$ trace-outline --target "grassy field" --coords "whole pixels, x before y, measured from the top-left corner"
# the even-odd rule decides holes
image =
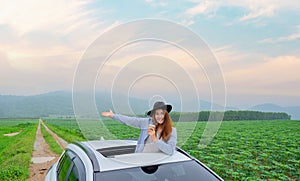
[[[35,138],[35,135],[37,127],[37,120],[0,120],[0,180],[14,180],[12,181],[19,180],[27,180],[29,174],[29,170],[31,155],[33,150],[33,146]],[[14,133],[15,132],[21,132],[15,136],[4,136],[4,134]]]
[[[221,126],[217,134],[211,143],[206,147],[202,149],[199,148],[199,142],[206,124],[205,122],[197,122],[196,127],[188,124],[195,124],[190,122],[180,123],[180,127],[177,128],[178,131],[182,130],[181,135],[189,138],[180,146],[189,153],[204,163],[226,180],[300,180],[300,121],[290,121],[292,120],[280,121],[224,121]],[[60,132],[59,135],[70,142],[76,140],[83,139],[83,135],[86,135],[90,138],[100,138],[99,131],[95,126],[90,128],[88,133],[82,135],[76,121],[74,120],[47,120],[46,122],[56,133]],[[119,139],[138,138],[139,134],[139,130],[121,124],[115,121],[103,121],[104,125],[113,137]],[[194,133],[185,135],[184,130],[194,129]],[[86,120],[86,124],[93,124]],[[103,137],[107,138],[107,134],[103,134]]]
[[[299,180],[300,176],[300,121],[241,121],[237,122],[223,122],[216,136],[210,145],[204,149],[197,149],[197,140],[201,137],[201,132],[195,132],[186,143],[183,148],[221,175],[226,180],[270,180]]]
[[[179,137],[178,139],[181,147],[189,153],[204,163],[226,180],[300,180],[300,121],[280,121],[224,121],[213,140],[206,148],[199,148],[199,142],[202,136],[206,123],[204,122],[185,122],[176,125]],[[30,159],[33,150],[33,146],[38,120],[0,120],[0,180],[28,180]],[[101,124],[97,123],[93,120],[87,120],[79,126],[75,120],[49,120],[45,121],[49,128],[68,142],[85,140],[85,136],[90,139],[100,139],[101,136],[107,139],[113,138],[124,139],[132,138],[137,139],[139,135],[139,130],[119,123],[117,121],[105,120]],[[18,135],[10,137],[4,136],[6,133],[20,132]],[[48,142],[54,141],[50,137]],[[85,130],[84,134],[80,130]],[[50,135],[45,134],[47,138]],[[192,129],[193,133],[189,134]],[[189,139],[181,139],[185,137]]]

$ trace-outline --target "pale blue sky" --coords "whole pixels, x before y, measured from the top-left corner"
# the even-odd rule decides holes
[[[154,0],[138,1],[77,1],[73,0],[67,1],[54,0],[50,1],[8,1],[0,1],[0,80],[1,84],[0,95],[25,95],[38,94],[58,90],[71,90],[76,67],[81,57],[90,44],[105,31],[124,23],[139,19],[148,18],[168,20],[185,26],[199,35],[210,47],[216,56],[223,71],[227,92],[227,105],[245,107],[265,102],[278,104],[284,106],[292,106],[299,105],[300,99],[300,2],[296,0],[223,0],[159,1]]]

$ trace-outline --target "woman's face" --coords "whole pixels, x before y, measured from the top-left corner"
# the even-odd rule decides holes
[[[158,124],[162,124],[164,122],[164,118],[165,112],[163,109],[157,109],[155,112],[155,116],[154,114],[155,119]]]

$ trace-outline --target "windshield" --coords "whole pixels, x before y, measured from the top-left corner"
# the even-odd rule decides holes
[[[96,174],[96,181],[115,181],[119,180],[126,181],[141,181],[139,180],[148,181],[179,181],[198,180],[202,180],[209,181],[220,180],[206,169],[195,161],[191,160],[192,161],[188,161],[158,165],[144,167],[141,167],[126,169],[111,171],[104,172]]]

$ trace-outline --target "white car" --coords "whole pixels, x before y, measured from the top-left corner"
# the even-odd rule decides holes
[[[75,180],[84,181],[152,181],[178,181],[201,180],[207,181],[212,180],[224,180],[202,163],[185,152],[178,147],[172,156],[161,153],[134,153],[137,142],[132,140],[98,140],[96,141],[77,142],[68,145],[66,149],[61,155],[59,160],[49,170],[45,179],[47,181],[54,181],[58,180],[69,181]]]

